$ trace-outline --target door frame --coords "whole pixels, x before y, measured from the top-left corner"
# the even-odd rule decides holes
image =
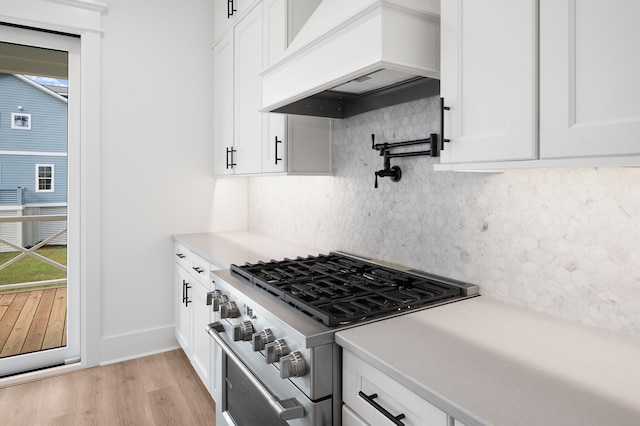
[[[95,0],[60,1],[56,0],[23,0],[19,2],[5,2],[0,7],[0,22],[53,32],[60,32],[80,37],[78,68],[80,85],[77,104],[79,119],[75,128],[69,130],[69,138],[74,132],[77,139],[76,151],[72,157],[70,140],[69,153],[69,233],[77,239],[77,278],[79,282],[80,353],[81,363],[84,368],[99,365],[101,360],[101,306],[100,299],[101,279],[100,238],[101,234],[100,191],[100,97],[102,16],[107,10],[106,4]],[[72,180],[71,165],[72,160],[77,174]],[[75,200],[74,213],[72,217],[72,193]]]

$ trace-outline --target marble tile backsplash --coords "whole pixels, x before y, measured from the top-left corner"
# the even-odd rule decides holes
[[[381,142],[394,142],[428,137],[431,132],[439,133],[438,98],[429,98],[334,121],[334,177],[262,177],[249,179],[249,227],[253,230],[317,247],[320,251],[341,250],[373,257],[478,284],[482,294],[563,317],[640,337],[640,168],[576,168],[513,170],[500,173],[433,172],[433,165],[439,160],[423,157],[393,159],[392,164],[402,167],[402,180],[396,184],[387,178],[379,179],[379,189],[374,189],[374,171],[382,168],[382,159],[371,147],[371,133]]]

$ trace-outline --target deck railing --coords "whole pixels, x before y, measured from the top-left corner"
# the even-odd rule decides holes
[[[36,253],[36,250],[46,245],[67,232],[67,226],[37,244],[27,249],[4,239],[0,234],[0,243],[5,244],[19,252],[19,255],[0,265],[1,270],[25,257],[29,256],[53,266],[66,272],[68,267],[53,260]],[[30,222],[67,221],[67,215],[34,215],[30,216],[0,217],[0,223]],[[24,283],[17,286],[25,286],[32,283]]]

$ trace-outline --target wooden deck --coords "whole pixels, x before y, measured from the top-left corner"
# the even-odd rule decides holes
[[[66,293],[66,287],[60,287],[41,290],[37,290],[0,294],[0,358],[64,346],[66,345],[66,310],[67,306]]]

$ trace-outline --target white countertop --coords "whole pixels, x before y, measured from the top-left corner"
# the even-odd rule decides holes
[[[335,339],[338,343],[422,397],[468,425],[581,425],[640,425],[640,340],[549,316],[484,297],[478,297],[338,332]]]
[[[174,235],[173,239],[222,269],[228,269],[232,263],[241,264],[248,262],[266,261],[273,259],[280,260],[286,257],[290,258],[299,256],[314,255],[325,252],[305,245],[294,243],[284,240],[248,231],[230,231],[215,233],[201,233]]]

